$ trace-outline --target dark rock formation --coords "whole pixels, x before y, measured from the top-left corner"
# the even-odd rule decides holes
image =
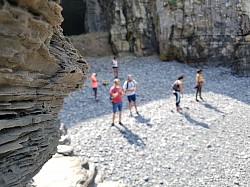
[[[64,18],[64,22],[62,24],[64,34],[68,36],[71,35],[78,35],[84,33],[88,33],[102,31],[108,31],[108,30],[110,26],[109,19],[107,19],[107,16],[109,8],[106,4],[99,0],[100,1],[94,0],[63,0],[61,4],[63,8],[62,14]]]
[[[74,0],[73,2],[69,0],[63,0],[61,4],[62,7],[63,5],[62,17],[63,15],[64,20],[62,23],[63,33],[68,36],[71,35],[78,35],[84,33],[86,33],[85,25],[84,24],[86,8],[86,2],[85,4],[83,0]]]
[[[249,10],[250,5],[249,1],[229,0],[196,0],[192,1],[172,0],[158,0],[154,1],[144,0],[129,0],[125,1],[121,0],[83,0],[86,4],[86,9],[84,23],[86,33],[91,32],[110,31],[110,40],[112,47],[113,53],[117,54],[131,52],[139,56],[152,54],[157,52],[161,60],[169,60],[176,59],[185,63],[194,64],[201,62],[207,62],[211,64],[223,64],[229,66],[233,65],[235,72],[241,75],[249,75],[250,61],[246,57],[248,54],[249,40],[244,39],[250,35]]]
[[[0,87],[0,148],[0,186],[22,186],[32,178],[41,168],[45,162],[49,160],[56,151],[60,136],[59,127],[59,121],[57,115],[61,108],[63,103],[63,98],[70,92],[76,89],[79,84],[83,84],[88,68],[86,62],[63,34],[60,25],[63,19],[61,15],[62,8],[58,5],[59,1],[35,0],[37,1],[17,0],[6,1],[0,0]]]

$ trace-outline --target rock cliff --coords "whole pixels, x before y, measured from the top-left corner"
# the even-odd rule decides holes
[[[110,34],[110,40],[114,54],[128,53],[129,52],[141,56],[158,53],[161,60],[170,60],[174,59],[191,64],[202,62],[213,64],[221,64],[233,66],[235,72],[241,75],[250,75],[249,49],[250,49],[249,41],[250,33],[249,12],[250,0],[240,1],[242,0],[190,0],[186,1],[180,0],[157,0],[153,1],[145,0],[129,0],[125,1],[121,0],[83,0],[82,2],[85,6],[84,20],[78,25],[85,25],[84,33],[105,31],[109,30]],[[66,18],[72,16],[69,14],[65,14]],[[70,3],[74,7],[74,0]]]
[[[60,137],[59,128],[59,121],[57,115],[63,104],[63,98],[70,92],[82,85],[88,70],[88,66],[85,61],[73,46],[68,39],[63,36],[60,25],[63,20],[61,13],[62,9],[58,0],[53,1],[43,0],[27,1],[29,0],[0,0],[0,91],[0,179],[0,186],[23,186],[40,170],[44,163],[50,159],[55,152]]]

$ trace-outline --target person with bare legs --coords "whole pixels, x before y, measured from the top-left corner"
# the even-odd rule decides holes
[[[173,93],[176,97],[176,111],[179,112],[180,112],[181,109],[180,106],[181,95],[183,98],[183,93],[182,84],[184,77],[182,74],[181,77],[180,75],[174,83],[173,86]]]
[[[133,100],[133,104],[135,108],[137,114],[139,114],[138,109],[137,111],[136,96],[136,90],[138,89],[138,85],[136,81],[133,78],[132,80],[132,76],[129,74],[127,78],[127,81],[124,82],[123,89],[127,96],[128,101],[128,105],[130,112],[130,116],[132,116],[132,112],[131,110],[132,106],[132,102]]]
[[[198,98],[197,98],[199,94],[200,99],[203,101],[204,101],[202,97],[201,98],[201,93],[203,84],[202,69],[198,69],[200,70],[197,70],[196,79],[196,83],[195,87],[196,91],[196,101],[199,102]]]
[[[114,78],[114,84],[110,89],[110,93],[112,101],[113,109],[112,118],[112,122],[111,126],[114,126],[115,120],[115,115],[118,110],[119,113],[119,124],[122,125],[123,125],[121,121],[122,117],[122,108],[123,104],[122,101],[123,91],[121,87],[119,85],[120,81],[117,77],[115,80]]]
[[[113,60],[112,61],[112,66],[114,73],[114,77],[117,78],[118,78],[118,61],[116,57],[114,56]]]

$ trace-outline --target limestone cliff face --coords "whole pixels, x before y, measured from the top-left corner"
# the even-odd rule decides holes
[[[112,25],[110,29],[111,43],[113,50],[115,54],[132,52],[139,56],[149,55],[158,52],[158,42],[156,38],[156,34],[153,22],[153,12],[155,4],[155,1],[143,0],[144,1],[138,0],[118,1],[111,1],[107,0],[106,4],[110,4],[111,10],[108,15],[111,20]]]
[[[186,63],[196,63],[200,62],[221,63],[228,65],[233,65],[235,72],[241,75],[250,75],[249,46],[250,28],[249,16],[250,0],[185,0],[157,0],[153,1],[147,0],[84,0],[86,7],[84,22],[86,28],[85,33],[110,30],[110,40],[114,54],[131,52],[139,56],[152,54],[157,52],[162,60],[169,60],[176,59]],[[73,7],[74,0],[71,1]]]
[[[211,0],[177,1],[168,1],[156,0],[157,12],[159,16],[159,22],[158,26],[161,30],[161,32],[157,32],[157,36],[160,43],[160,58],[164,60],[175,59],[190,63],[209,61],[212,63],[220,61],[224,64],[234,64],[235,67],[238,67],[237,72],[242,75],[250,75],[250,62],[245,59],[244,56],[249,50],[249,43],[245,38],[245,36],[250,34],[249,23],[249,16],[245,4],[249,4],[249,1],[228,0]],[[243,63],[248,64],[248,70],[242,67]]]
[[[57,115],[62,106],[64,97],[71,91],[75,90],[79,84],[83,84],[88,68],[86,63],[69,41],[68,39],[63,36],[62,30],[59,26],[63,20],[61,13],[62,9],[59,5],[59,1],[38,0],[34,1],[22,0],[12,0],[10,1],[0,0],[0,119],[0,186],[22,186],[28,181],[40,170],[43,165],[56,151],[56,147],[60,136],[59,131],[59,122]]]

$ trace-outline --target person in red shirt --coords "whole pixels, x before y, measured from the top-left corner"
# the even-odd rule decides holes
[[[118,109],[119,113],[119,124],[122,125],[123,125],[121,121],[122,115],[122,108],[123,104],[122,103],[123,89],[119,86],[120,80],[116,78],[115,80],[114,78],[114,84],[110,89],[110,95],[112,99],[113,110],[112,117],[112,122],[111,126],[114,126],[115,116],[115,115]]]
[[[92,73],[91,78],[92,90],[93,88],[95,100],[97,100],[97,94],[98,82],[96,76],[97,78],[97,74],[96,73]]]

